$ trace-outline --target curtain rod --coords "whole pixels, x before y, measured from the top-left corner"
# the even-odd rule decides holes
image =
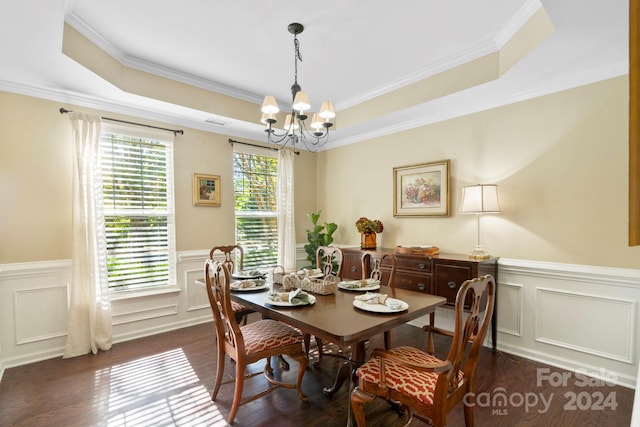
[[[160,127],[139,123],[128,121],[117,119],[102,116],[101,119],[111,121],[129,124],[139,126],[168,131],[174,133],[174,136],[178,134],[184,134],[184,131],[181,129],[171,129]],[[62,107],[59,110],[60,114],[64,114],[69,113],[74,111],[68,110]]]
[[[250,146],[260,148],[276,151],[280,151],[281,148],[277,148],[258,145],[240,141],[232,140],[234,139],[230,139],[229,138],[228,143],[233,146],[234,143]],[[300,155],[300,151],[293,151],[295,155]]]

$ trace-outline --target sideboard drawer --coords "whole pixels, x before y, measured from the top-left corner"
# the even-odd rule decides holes
[[[396,254],[396,263],[397,269],[402,270],[410,270],[414,271],[418,274],[429,274],[431,271],[431,261],[429,258],[421,257],[411,257],[399,255]]]
[[[343,259],[342,266],[342,270],[341,277],[345,279],[357,280],[363,278],[362,265],[362,252],[358,250],[359,251],[346,250],[342,250]]]
[[[423,276],[418,276],[412,273],[405,272],[401,271],[396,271],[395,282],[395,287],[409,290],[427,293],[431,293],[431,277],[427,275]]]
[[[434,285],[434,294],[447,298],[447,304],[455,305],[457,293],[461,286],[465,281],[474,277],[475,269],[472,265],[466,264],[447,264],[436,262],[434,268],[435,272]],[[464,306],[469,306],[466,302]]]

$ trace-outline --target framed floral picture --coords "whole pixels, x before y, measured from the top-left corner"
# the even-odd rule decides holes
[[[215,207],[220,206],[220,175],[196,174],[193,175],[193,202],[194,206],[213,206]]]
[[[430,163],[399,167],[393,168],[394,184],[394,216],[448,216],[450,209],[449,184],[449,171],[450,159]]]

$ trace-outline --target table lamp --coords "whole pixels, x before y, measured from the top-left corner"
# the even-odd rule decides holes
[[[500,213],[501,211],[498,200],[497,189],[497,185],[489,184],[478,184],[478,185],[463,187],[462,200],[459,212],[466,214],[476,214],[477,220],[477,242],[475,248],[468,256],[472,259],[486,259],[492,257],[483,248],[481,244],[480,233],[480,215],[488,213]]]

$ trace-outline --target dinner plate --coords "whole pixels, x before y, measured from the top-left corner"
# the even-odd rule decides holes
[[[257,286],[242,288],[234,288],[231,283],[230,287],[230,290],[234,292],[248,292],[262,290],[266,289],[270,287],[270,285],[265,282],[258,286]]]
[[[269,296],[266,297],[266,303],[267,303],[274,306],[287,307],[293,307],[311,305],[315,304],[316,300],[315,296],[308,294],[309,296],[309,301],[307,302],[303,302],[295,303],[293,304],[288,301],[274,301],[269,298]]]
[[[387,302],[390,300],[398,304],[398,308],[391,308],[386,305],[378,304],[370,304],[364,301],[354,299],[353,304],[356,308],[367,311],[371,312],[382,313],[394,313],[404,311],[409,308],[409,304],[401,300],[391,298],[387,298]]]
[[[342,281],[338,283],[338,287],[343,290],[363,292],[369,291],[376,290],[380,288],[380,284],[378,280],[367,279],[368,283],[366,286],[358,287],[349,287],[347,284],[351,282],[356,282],[357,280]]]

